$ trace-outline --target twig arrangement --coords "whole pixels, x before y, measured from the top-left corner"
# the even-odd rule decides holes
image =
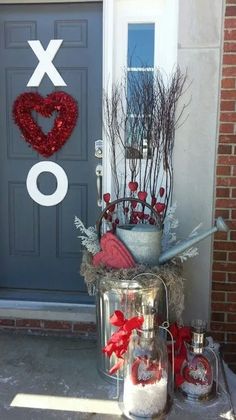
[[[184,104],[177,112],[177,103],[184,92],[184,88],[187,76],[177,68],[167,81],[158,70],[153,71],[128,72],[120,83],[113,84],[111,94],[104,93],[105,107],[105,124],[106,134],[110,144],[111,154],[111,166],[113,177],[114,190],[116,199],[134,194],[128,188],[129,183],[138,182],[140,192],[147,192],[154,204],[159,200],[162,221],[164,221],[167,209],[172,197],[173,185],[173,152],[175,133],[176,128],[180,125],[184,112],[188,104]]]

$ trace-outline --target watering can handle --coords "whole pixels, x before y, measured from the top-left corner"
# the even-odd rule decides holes
[[[155,216],[156,221],[156,225],[161,228],[162,224],[159,213],[148,203],[145,201],[141,200],[137,198],[128,197],[124,197],[113,201],[107,204],[107,205],[102,212],[96,224],[98,234],[98,238],[100,241],[101,235],[101,226],[102,220],[107,211],[112,207],[119,203],[124,202],[135,202],[139,203],[151,210],[151,214]]]

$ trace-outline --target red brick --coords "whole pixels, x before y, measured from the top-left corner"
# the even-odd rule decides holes
[[[236,28],[236,18],[227,18],[226,20],[225,18],[224,24],[225,28]]]
[[[216,197],[219,198],[226,197],[224,198],[229,198],[230,196],[230,189],[228,188],[216,188]]]
[[[236,90],[232,90],[234,89],[230,90],[222,90],[221,93],[221,99],[226,100],[235,100],[236,98]]]
[[[220,135],[219,139],[219,143],[224,144],[231,144],[229,143],[234,144],[236,143],[236,135],[229,134],[227,135]],[[229,103],[231,103],[230,101]]]
[[[236,273],[228,273],[228,281],[231,282],[236,282]]]
[[[223,57],[223,65],[235,65],[236,63],[236,55],[234,54],[224,54]],[[232,88],[235,86],[232,86],[234,85],[230,86]]]
[[[236,334],[228,333],[227,334],[227,342],[236,342]]]
[[[68,330],[70,330],[72,328],[71,323],[63,321],[44,321],[44,328],[47,329]]]
[[[235,332],[236,330],[236,324],[234,323],[222,323],[212,322],[211,325],[211,330],[214,331],[220,331]]]
[[[235,241],[236,241],[236,232],[234,231],[233,230],[230,234],[230,240]],[[235,245],[236,247],[236,244]]]
[[[227,232],[221,232],[217,231],[214,236],[215,241],[216,240],[220,240],[224,241],[228,239],[228,235]]]
[[[232,198],[236,198],[236,188],[234,188],[233,187],[232,192],[231,194]]]
[[[234,343],[224,343],[222,346],[223,353],[226,354],[224,353],[229,353],[236,352],[236,344]],[[235,361],[236,363],[236,358]]]
[[[219,175],[224,175],[226,176],[229,175],[227,176],[231,175],[231,168],[228,166],[217,166],[216,170],[216,174]]]
[[[83,323],[79,322],[81,323],[74,323],[73,326],[73,331],[90,332],[96,332],[97,330],[96,324],[94,323]]]
[[[225,250],[234,251],[236,248],[236,244],[228,241],[227,242],[221,241],[216,241],[215,239],[214,245],[214,249],[221,250]]]
[[[222,272],[219,272],[213,271],[212,276],[212,280],[215,281],[225,282],[226,280],[226,273]]]
[[[235,77],[236,75],[236,66],[224,66],[223,69],[222,73],[223,77]],[[224,44],[224,51],[227,52],[236,52],[236,43],[230,43],[228,42]]]
[[[227,220],[227,222],[226,222],[229,229],[232,230],[236,230],[236,220]]]
[[[215,212],[215,218],[219,217],[223,217],[227,222],[227,219],[229,219],[229,211],[231,210],[220,209],[216,209]]]
[[[226,4],[232,4],[236,5],[236,0],[226,0]]]
[[[236,324],[236,313],[234,314],[227,314],[227,321],[230,322],[235,322]]]
[[[227,293],[227,301],[230,302],[236,302],[236,290],[235,293]]]
[[[236,206],[236,199],[231,199],[226,198],[222,199],[216,199],[216,207],[219,208],[235,208]]]
[[[226,186],[224,187],[236,186],[236,177],[217,177],[217,178],[216,182],[217,186]]]
[[[235,87],[235,79],[233,78],[223,78],[221,82],[221,88],[224,89],[234,89]],[[233,56],[236,57],[236,55]],[[231,103],[234,104],[234,102]],[[236,33],[236,30],[235,31]],[[225,56],[226,58],[226,55]]]
[[[221,123],[220,126],[220,133],[223,134],[234,134],[234,124],[232,123]]]
[[[225,252],[221,252],[217,251],[213,253],[213,259],[216,261],[226,261],[227,259],[227,253]]]
[[[235,101],[221,101],[220,108],[221,111],[234,111],[235,109]]]
[[[225,294],[224,292],[220,292],[216,291],[218,292],[213,291],[212,294],[212,301],[217,302],[224,302],[226,300],[225,298]]]
[[[236,304],[234,303],[215,302],[214,302],[212,304],[212,310],[215,312],[236,312]]]
[[[213,336],[214,340],[220,342],[224,342],[225,338],[225,334],[221,332],[217,332],[213,331],[211,335]]]
[[[222,156],[218,156],[218,164],[227,165],[236,165],[236,156],[226,156],[220,155]]]
[[[236,272],[236,261],[235,263],[227,262],[214,262],[213,265],[213,269],[216,271],[235,272]]]
[[[228,256],[227,252],[219,251],[214,251],[213,256],[213,260],[217,262],[218,261],[226,262],[227,260],[227,256]]]
[[[213,290],[222,291],[236,291],[236,285],[233,283],[227,283],[217,282],[213,282],[212,284],[212,288]]]
[[[232,167],[232,175],[235,176],[236,176],[236,165]]]
[[[232,219],[236,219],[236,210],[232,210]]]
[[[226,6],[225,15],[226,16],[236,16],[236,6]]]
[[[217,313],[213,312],[211,316],[211,320],[213,321],[224,322],[225,320],[225,314],[223,313]]]
[[[16,327],[39,328],[43,328],[43,325],[40,320],[30,319],[16,319]]]
[[[15,320],[13,319],[0,319],[0,326],[15,326]]]
[[[220,121],[225,122],[236,122],[236,113],[234,112],[221,112],[220,117]]]
[[[223,357],[224,361],[227,363],[231,362],[235,362],[236,355],[233,353],[227,353],[225,354],[224,352]]]
[[[232,41],[236,40],[236,30],[228,29],[227,28],[224,32],[224,40],[227,41]],[[228,87],[226,86],[225,86],[223,87]],[[231,87],[230,85],[229,87]]]
[[[225,155],[223,154],[231,155],[232,153],[233,148],[232,147],[231,145],[225,145],[219,144],[218,149],[218,154],[221,154]]]

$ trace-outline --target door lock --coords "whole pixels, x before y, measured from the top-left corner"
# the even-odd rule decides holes
[[[101,159],[103,158],[103,140],[100,139],[95,141],[95,157]]]

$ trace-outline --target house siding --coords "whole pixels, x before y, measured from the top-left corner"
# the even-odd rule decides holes
[[[214,337],[221,342],[225,361],[229,364],[232,369],[236,372],[236,0],[226,0],[225,14],[224,19],[224,39],[222,51],[222,72],[220,96],[219,133],[216,172],[215,195],[215,216],[223,216],[226,220],[229,227],[229,233],[217,233],[214,238],[213,251],[212,279],[211,330]]]

